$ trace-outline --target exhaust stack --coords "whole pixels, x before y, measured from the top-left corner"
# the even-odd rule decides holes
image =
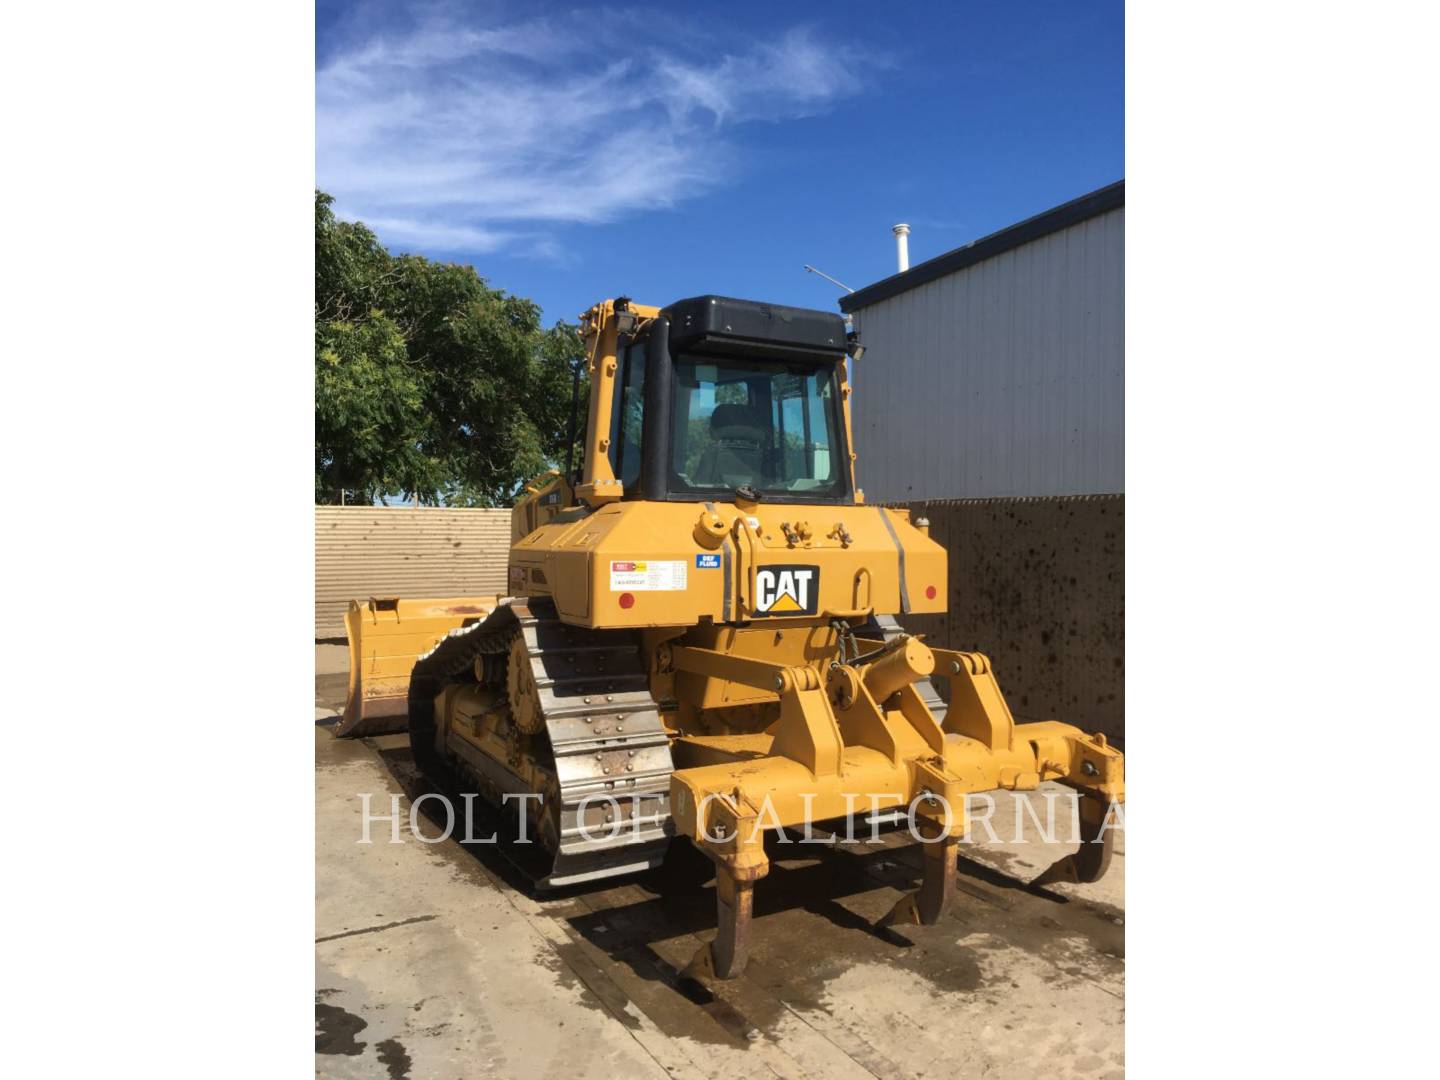
[[[908,237],[911,227],[904,222],[893,226],[892,230],[896,239],[898,272],[906,272],[909,268]]]

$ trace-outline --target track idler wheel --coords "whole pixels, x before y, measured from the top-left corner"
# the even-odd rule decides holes
[[[1116,829],[1114,825],[1104,829],[1110,806],[1108,800],[1082,796],[1079,801],[1080,845],[1077,851],[1058,860],[1038,876],[1031,884],[1037,886],[1060,882],[1079,883],[1092,883],[1099,880],[1107,872],[1113,854]]]
[[[407,730],[413,759],[420,772],[431,780],[443,781],[452,778],[446,763],[436,748],[436,729],[433,700],[443,684],[443,680],[421,671],[422,660],[413,676],[409,690]]]

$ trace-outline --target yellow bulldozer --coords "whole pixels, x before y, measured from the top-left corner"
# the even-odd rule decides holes
[[[705,295],[656,309],[621,298],[599,303],[581,317],[589,395],[582,470],[552,473],[527,487],[514,509],[507,598],[376,599],[352,604],[348,619],[352,679],[341,734],[368,734],[403,723],[421,769],[459,779],[497,805],[517,801],[549,867],[542,887],[573,885],[654,868],[677,836],[699,847],[715,864],[719,931],[690,965],[693,974],[729,979],[745,967],[754,886],[768,871],[764,834],[899,810],[908,817],[925,853],[919,890],[899,900],[886,922],[934,923],[953,896],[968,793],[1025,790],[1054,779],[1079,791],[1080,850],[1046,871],[1045,879],[1095,880],[1107,869],[1114,835],[1110,806],[1123,800],[1123,758],[1104,738],[1060,722],[1015,723],[984,654],[931,647],[902,629],[903,616],[946,610],[947,554],[904,509],[867,505],[855,483],[849,366],[864,351],[837,314]]]

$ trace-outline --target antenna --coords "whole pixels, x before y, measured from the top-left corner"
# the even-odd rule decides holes
[[[856,291],[852,289],[836,279],[808,264],[804,264],[804,270],[817,275],[852,294]]]

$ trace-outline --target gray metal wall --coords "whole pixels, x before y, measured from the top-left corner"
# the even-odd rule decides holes
[[[1124,206],[854,312],[856,327],[868,351],[854,367],[857,475],[868,501],[1123,493]]]

